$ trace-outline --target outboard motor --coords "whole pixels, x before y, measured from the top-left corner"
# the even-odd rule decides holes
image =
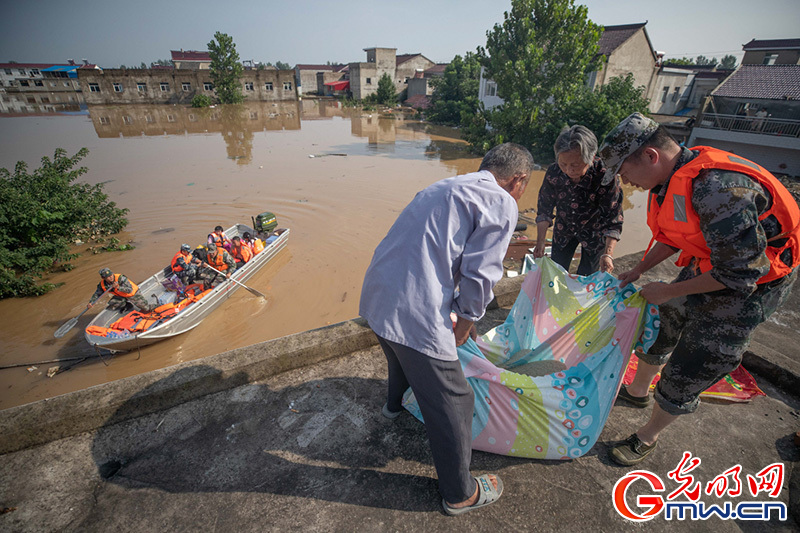
[[[253,220],[253,228],[260,234],[269,234],[278,226],[275,214],[271,212],[263,212],[255,217]]]

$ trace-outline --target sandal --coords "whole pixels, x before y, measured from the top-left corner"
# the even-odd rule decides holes
[[[486,506],[497,501],[502,494],[503,490],[503,483],[499,476],[495,476],[497,481],[497,488],[494,487],[489,474],[485,474],[474,478],[478,485],[479,496],[475,504],[466,507],[454,508],[448,505],[443,498],[442,503],[445,513],[451,516],[459,515],[481,507]]]

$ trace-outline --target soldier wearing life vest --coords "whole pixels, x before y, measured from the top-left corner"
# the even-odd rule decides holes
[[[201,262],[193,257],[191,246],[187,244],[182,244],[179,250],[172,259],[170,264],[174,275],[175,273],[184,285],[192,284],[197,274],[197,266]]]
[[[253,255],[252,249],[248,245],[244,243],[240,237],[237,236],[232,239],[231,255],[235,261],[238,269],[240,268],[252,259]]]
[[[102,268],[99,272],[101,279],[94,294],[87,305],[87,309],[92,307],[99,297],[104,294],[107,290],[114,295],[109,302],[107,308],[117,310],[124,310],[125,306],[129,303],[137,310],[144,313],[152,311],[154,306],[148,303],[146,299],[139,294],[137,285],[122,274],[115,274],[108,268]]]
[[[236,271],[236,262],[224,248],[220,248],[213,244],[207,244],[207,255],[205,264],[213,268],[205,268],[203,275],[206,289],[215,287],[229,278],[232,273]]]
[[[214,232],[208,235],[207,244],[213,244],[218,247],[223,248],[230,250],[232,245],[231,240],[226,236],[223,227],[219,225],[215,227]]]
[[[640,293],[649,302],[659,306],[661,331],[647,353],[637,351],[640,360],[634,382],[620,390],[619,397],[642,409],[650,404],[649,387],[659,370],[662,376],[655,389],[653,411],[648,422],[627,439],[612,446],[609,457],[622,465],[638,464],[655,448],[660,432],[682,415],[696,411],[700,394],[738,366],[754,329],[784,303],[796,278],[800,257],[800,207],[784,186],[765,168],[740,156],[710,147],[682,148],[662,126],[638,113],[633,113],[607,135],[599,154],[608,170],[607,181],[618,175],[623,182],[649,191],[647,221],[654,238],[642,261],[631,270],[620,274],[621,286],[636,281],[646,271],[680,251],[676,264],[684,268],[672,283],[647,283]]]

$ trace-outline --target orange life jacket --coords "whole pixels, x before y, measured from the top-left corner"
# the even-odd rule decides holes
[[[101,285],[104,291],[109,290],[115,295],[122,297],[130,297],[136,294],[138,287],[135,283],[130,280],[129,281],[132,287],[132,292],[128,293],[123,292],[119,289],[114,289],[112,284],[106,285],[105,279],[101,277]],[[114,274],[114,282],[119,283],[120,274]]]
[[[649,194],[647,222],[656,240],[680,249],[681,253],[675,264],[679,266],[688,266],[694,258],[701,272],[708,272],[712,267],[709,249],[701,231],[699,218],[691,203],[692,181],[705,169],[717,169],[738,172],[746,175],[761,185],[772,197],[772,206],[758,217],[761,221],[774,214],[784,232],[770,239],[765,252],[770,262],[770,271],[756,282],[760,284],[780,278],[788,274],[800,264],[800,208],[789,192],[770,172],[753,162],[731,153],[710,147],[699,146],[690,149],[701,153],[697,157],[680,168],[672,175],[663,203],[659,205],[653,192]],[[793,265],[786,265],[779,256],[787,249],[791,249]],[[769,243],[783,240],[774,246]]]
[[[224,234],[221,236],[216,233],[211,233],[213,234],[209,234],[209,239],[219,248],[224,248],[229,249],[231,245],[231,241]]]
[[[262,240],[258,238],[256,238],[253,242],[252,246],[253,248],[254,255],[260,253],[264,248],[264,244]]]
[[[228,269],[228,265],[224,262],[223,258],[225,253],[223,248],[218,248],[217,252],[213,258],[211,254],[208,254],[206,262],[213,267],[220,271],[224,271]]]
[[[185,253],[182,251],[178,251],[180,252],[176,253],[171,262],[172,271],[176,273],[184,270],[184,268],[178,264],[177,265],[177,260],[182,257],[187,264],[191,261],[191,253]]]
[[[249,246],[243,242],[238,249],[235,245],[232,249],[231,252],[235,260],[239,260],[245,263],[249,262],[252,259],[253,253]]]

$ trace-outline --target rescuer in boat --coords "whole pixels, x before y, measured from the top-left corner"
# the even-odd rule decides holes
[[[114,295],[109,302],[107,308],[114,310],[123,310],[129,303],[140,312],[147,313],[153,310],[153,306],[148,303],[146,299],[141,296],[138,291],[138,286],[122,274],[115,274],[108,268],[102,268],[99,272],[101,279],[94,294],[87,305],[87,309],[92,307],[99,297],[108,290]]]
[[[201,264],[201,261],[193,257],[191,246],[187,244],[182,244],[179,250],[172,259],[171,266],[173,273],[176,274],[184,285],[192,284],[197,276],[197,265]]]
[[[229,278],[232,273],[236,271],[236,263],[232,256],[223,248],[219,248],[214,244],[207,244],[207,251],[206,264],[219,272],[216,272],[209,268],[204,269],[204,281],[206,289],[215,287]]]
[[[248,245],[244,243],[240,237],[236,236],[232,240],[231,256],[234,258],[237,268],[240,268],[252,259],[253,255],[252,249]]]
[[[207,244],[213,244],[218,247],[221,247],[227,250],[230,250],[232,246],[231,240],[225,235],[223,227],[219,225],[215,227],[214,232],[208,235]]]

